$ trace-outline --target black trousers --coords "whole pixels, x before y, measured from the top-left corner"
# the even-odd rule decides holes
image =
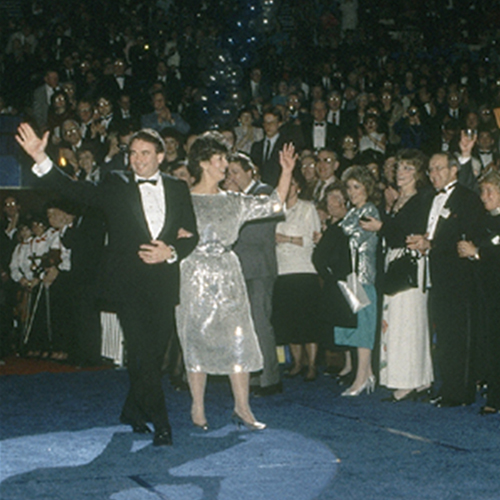
[[[131,422],[139,421],[152,422],[156,430],[170,429],[169,422],[161,378],[161,371],[163,359],[168,342],[173,330],[174,309],[156,301],[154,304],[141,301],[138,303],[123,303],[117,304],[117,313],[123,331],[127,352],[127,368],[129,376],[130,388],[122,412],[122,418]]]
[[[442,397],[457,403],[470,404],[475,400],[475,374],[473,364],[475,349],[475,330],[477,326],[476,307],[473,290],[468,290],[461,287],[440,287],[433,284],[429,296],[429,308],[431,323],[435,326],[437,342],[437,359],[442,381],[440,392]]]

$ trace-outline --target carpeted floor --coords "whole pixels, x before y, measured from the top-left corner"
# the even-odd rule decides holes
[[[207,433],[196,430],[189,421],[190,394],[173,391],[165,379],[165,386],[174,434],[174,447],[153,448],[150,438],[132,434],[126,426],[117,425],[117,418],[127,387],[127,375],[121,369],[70,373],[40,373],[32,375],[8,375],[0,377],[1,404],[0,451],[0,499],[5,500],[241,500],[454,499],[500,499],[500,416],[479,417],[477,413],[481,400],[471,407],[437,409],[427,404],[410,402],[394,404],[379,401],[388,393],[379,388],[373,395],[354,398],[340,398],[340,389],[331,378],[322,376],[314,383],[306,383],[299,379],[286,380],[283,395],[251,400],[255,414],[269,425],[263,433],[238,430],[230,421],[232,402],[228,383],[224,378],[210,379],[207,390],[207,415],[212,429]]]

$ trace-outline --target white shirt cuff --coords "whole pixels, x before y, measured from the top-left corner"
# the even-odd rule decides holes
[[[466,163],[471,160],[472,157],[471,156],[467,157],[460,155],[458,158],[460,164],[462,165]]]
[[[32,172],[39,177],[41,177],[45,175],[52,169],[53,165],[53,164],[49,157],[47,157],[42,163],[38,164],[34,164],[32,168]]]
[[[172,254],[171,258],[166,260],[166,261],[168,264],[172,264],[178,261],[178,257],[177,253],[174,247],[170,245],[171,251],[172,249]]]

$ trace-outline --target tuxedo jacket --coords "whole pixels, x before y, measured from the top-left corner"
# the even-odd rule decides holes
[[[472,262],[468,259],[459,258],[457,250],[457,244],[460,240],[465,239],[477,243],[484,230],[485,212],[478,195],[461,184],[457,184],[447,201],[439,218],[431,245],[429,256],[430,275],[433,287],[446,288],[451,287],[462,288],[466,287],[473,275]],[[429,201],[429,211],[432,205],[432,196]]]
[[[195,216],[188,187],[184,182],[162,173],[161,178],[164,186],[166,209],[165,223],[157,239],[175,248],[179,259],[174,263],[146,264],[137,255],[142,244],[150,243],[152,239],[143,210],[140,192],[131,172],[112,172],[99,184],[72,180],[59,169],[53,167],[49,173],[42,178],[44,182],[75,201],[101,209],[105,216],[108,236],[108,243],[104,249],[103,266],[99,279],[99,295],[107,301],[131,304],[161,304],[165,307],[177,305],[179,298],[179,261],[188,255],[196,246],[198,239]],[[176,238],[180,227],[194,234],[189,238]]]
[[[326,122],[325,124],[326,130],[325,143],[324,147],[335,151],[338,141],[339,128],[333,124]],[[302,125],[302,132],[306,149],[314,150],[314,121],[309,121]]]
[[[254,279],[264,277],[276,277],[277,273],[276,248],[275,237],[276,225],[280,218],[272,219],[258,220],[245,223],[240,232],[239,237],[234,247],[234,251],[239,257],[245,279]],[[257,181],[247,194],[253,195],[269,195],[273,191],[272,187],[261,182]]]

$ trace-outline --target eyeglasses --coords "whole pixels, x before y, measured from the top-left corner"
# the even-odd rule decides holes
[[[427,175],[429,175],[432,173],[438,173],[444,170],[444,169],[448,169],[451,167],[447,166],[437,166],[433,167],[429,167],[428,170]]]

